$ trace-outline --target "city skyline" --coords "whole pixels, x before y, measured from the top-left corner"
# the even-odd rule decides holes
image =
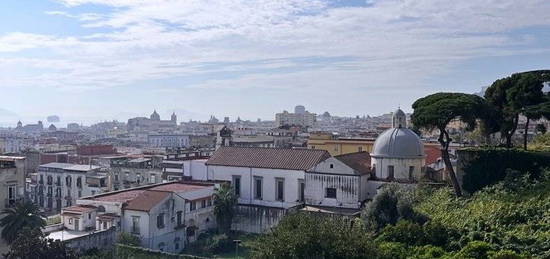
[[[315,113],[328,112],[340,116],[378,115],[390,112],[400,105],[407,113],[413,101],[427,94],[440,91],[477,92],[497,79],[518,72],[549,67],[550,50],[545,44],[550,38],[548,31],[550,24],[549,1],[513,1],[437,2],[432,0],[416,1],[235,1],[229,2],[185,1],[66,0],[25,2],[8,0],[0,10],[3,19],[0,29],[0,86],[7,96],[0,106],[0,125],[13,127],[19,119],[28,124],[52,114],[60,116],[63,121],[88,124],[115,119],[122,121],[138,116],[147,116],[155,109],[166,119],[174,110],[182,122],[191,119],[206,121],[211,114],[236,118],[273,120],[276,112],[293,109],[298,103]]]

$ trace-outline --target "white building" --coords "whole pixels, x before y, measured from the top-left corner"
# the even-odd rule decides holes
[[[93,232],[83,233],[81,231],[104,231],[113,227],[119,232],[124,232],[134,235],[140,239],[142,247],[174,253],[178,253],[190,242],[195,241],[199,233],[215,227],[215,217],[213,213],[213,205],[212,196],[216,185],[212,183],[196,183],[172,182],[101,194],[77,200],[77,205],[62,210],[62,223],[72,236],[93,235]],[[49,236],[60,238],[60,233],[53,233]]]
[[[83,165],[63,163],[51,163],[39,166],[37,176],[37,184],[34,197],[39,206],[48,210],[60,211],[64,207],[72,206],[80,197],[94,195],[109,191],[107,174],[100,172],[100,167],[89,165]]]
[[[379,135],[374,144],[371,156],[371,166],[375,174],[375,179],[380,180],[408,182],[414,182],[418,180],[422,177],[423,169],[425,162],[424,146],[418,135],[411,130],[407,128],[406,115],[402,110],[398,109],[393,115],[392,122],[392,127]]]
[[[307,170],[330,157],[329,153],[323,150],[299,149],[259,148],[225,147],[220,147],[206,163],[207,169],[207,180],[215,180],[231,182],[238,197],[239,204],[262,206],[287,209],[303,203],[305,192],[305,174]]]
[[[153,135],[148,135],[148,140],[149,146],[157,148],[181,148],[190,146],[190,138],[188,135],[174,134],[157,134]]]
[[[358,211],[361,207],[364,201],[372,195],[368,187],[368,181],[371,175],[370,164],[370,158],[368,152],[358,152],[329,158],[319,163],[307,171],[305,175],[306,188],[305,191],[305,204],[309,206],[320,207],[328,207],[346,209],[353,209]]]

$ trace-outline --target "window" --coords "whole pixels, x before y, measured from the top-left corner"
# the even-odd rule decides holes
[[[152,174],[151,177],[151,183],[156,183],[156,175]]]
[[[106,230],[107,228],[107,222],[103,222],[103,229]]]
[[[206,200],[202,200],[201,203],[201,208],[205,208],[206,206]]]
[[[363,147],[361,146],[358,147],[358,152],[363,152]]]
[[[161,244],[160,242],[158,246],[160,251],[164,251],[165,245],[164,241],[163,243],[162,241]]]
[[[78,192],[78,197],[80,198],[82,196],[82,192],[80,189]]]
[[[394,167],[393,165],[389,165],[388,168],[388,179],[394,179]]]
[[[77,187],[81,188],[82,186],[82,179],[83,178],[79,177],[78,176],[77,181],[76,183]]]
[[[212,206],[212,199],[210,198],[209,197],[207,201],[208,207]]]
[[[119,181],[119,177],[118,173],[114,175],[115,181]]]
[[[276,178],[276,200],[279,201],[284,201],[284,179],[280,178]]]
[[[190,206],[190,211],[192,211],[196,210],[196,202],[195,201],[191,201]]]
[[[260,177],[255,177],[254,180],[254,198],[257,199],[262,199],[262,187],[263,179]]]
[[[44,180],[43,179],[43,175],[40,175],[40,178],[39,183],[42,184],[43,184]]]
[[[140,217],[138,216],[132,216],[132,233],[136,234],[140,234]]]
[[[305,184],[304,180],[299,180],[299,200],[300,202],[304,202],[305,200]]]
[[[177,214],[177,226],[181,226],[183,224],[182,219],[183,221],[183,213],[182,211],[178,211]]]
[[[94,190],[92,190],[91,193],[92,196],[96,194],[96,191]]]
[[[72,182],[71,176],[67,176],[66,179],[66,184],[67,186],[71,186]]]
[[[410,181],[414,180],[414,166],[410,166],[409,169],[409,180],[412,180]]]
[[[88,219],[91,219],[91,213],[88,213]]]
[[[240,176],[233,176],[232,182],[236,197],[240,196],[241,180],[240,182],[241,178]]]
[[[334,168],[334,164],[330,164],[329,166],[332,170]]]
[[[157,228],[160,229],[164,228],[165,225],[164,220],[164,213],[160,213],[157,217]]]
[[[325,198],[331,198],[336,199],[337,195],[337,193],[336,188],[326,188],[325,194]]]
[[[69,218],[69,222],[68,220],[69,224],[71,224],[73,223],[73,219],[71,218]]]
[[[11,203],[11,201],[16,199],[16,188],[18,188],[14,185],[10,185],[9,187],[8,185],[8,198],[10,201]]]

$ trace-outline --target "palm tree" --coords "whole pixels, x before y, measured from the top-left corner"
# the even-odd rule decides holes
[[[214,201],[214,214],[215,214],[219,230],[223,233],[228,234],[231,228],[231,224],[233,219],[234,213],[234,208],[237,202],[237,198],[235,194],[234,189],[227,183],[221,185],[221,187],[216,189],[213,195]]]
[[[11,208],[7,208],[3,210],[0,214],[2,217],[0,220],[0,227],[3,228],[1,232],[1,237],[9,243],[10,243],[16,238],[20,231],[24,228],[35,229],[39,229],[43,228],[46,224],[46,222],[43,218],[43,216],[39,209],[35,204],[30,201],[23,201],[15,204],[15,206]]]

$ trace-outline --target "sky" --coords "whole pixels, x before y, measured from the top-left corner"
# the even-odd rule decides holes
[[[155,109],[166,119],[175,111],[181,120],[206,120],[211,115],[218,117],[273,120],[276,112],[293,109],[296,104],[304,105],[311,112],[344,116],[377,115],[393,111],[399,106],[407,112],[412,112],[411,105],[416,99],[432,93],[444,91],[474,93],[498,79],[516,72],[550,68],[550,0],[477,0],[473,1],[415,0],[101,0],[3,0],[0,9],[0,88],[3,97],[0,103],[0,125],[14,125],[19,120],[26,124],[45,119],[49,115],[59,115],[63,122],[91,123],[116,119],[125,122],[129,117],[148,116]]]

